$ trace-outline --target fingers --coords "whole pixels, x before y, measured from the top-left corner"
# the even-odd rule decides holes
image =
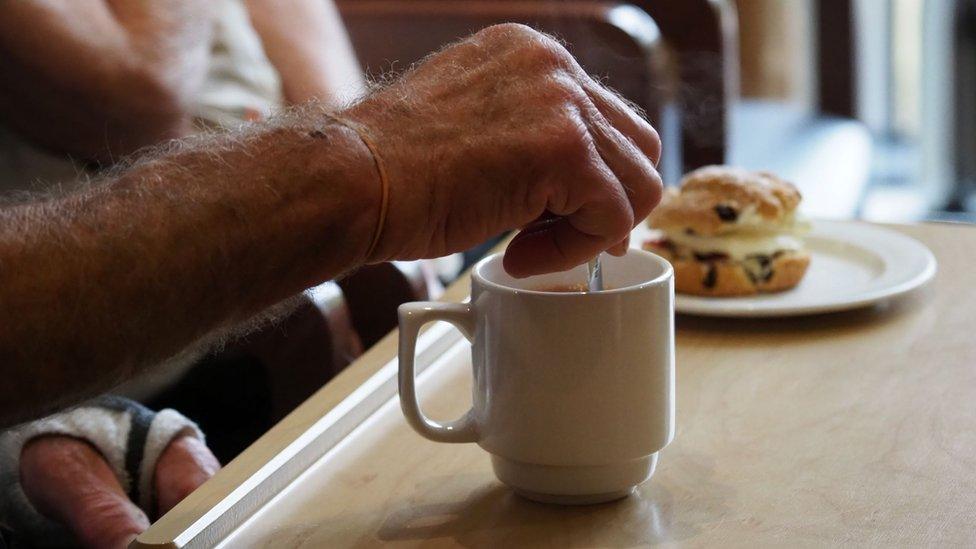
[[[633,143],[656,168],[661,158],[661,141],[657,132],[627,101],[590,77],[571,54],[555,38],[519,24],[504,24],[486,28],[473,37],[483,44],[494,44],[493,54],[518,50],[514,59],[506,59],[506,65],[511,66],[516,63],[525,62],[536,68],[536,73],[540,73],[537,67],[557,66],[574,79],[612,126]]]
[[[628,235],[624,240],[607,250],[609,254],[619,257],[626,255],[627,251],[630,246],[630,236]]]
[[[511,243],[505,254],[505,267],[509,274],[518,277],[571,268],[588,260],[604,250],[618,256],[626,254],[629,244],[629,233],[635,224],[643,220],[661,199],[663,184],[651,158],[617,128],[597,105],[587,103],[580,106],[578,111],[585,120],[590,143],[597,154],[576,153],[583,158],[584,165],[576,164],[559,182],[564,192],[573,197],[568,203],[579,203],[578,207],[562,209],[549,204],[549,212],[564,218],[527,226]],[[619,120],[622,114],[613,109],[606,111]],[[659,147],[649,153],[660,155]],[[651,133],[651,142],[658,137]]]
[[[586,261],[606,247],[605,240],[600,237],[583,233],[576,229],[564,218],[558,218],[551,221],[527,227],[518,233],[509,244],[504,254],[503,266],[508,273],[518,279],[534,275],[569,269]]]
[[[84,441],[63,436],[38,437],[25,445],[21,455],[21,484],[28,498],[38,511],[48,517],[65,525],[84,547],[127,547],[131,541],[150,525],[143,512],[129,500],[109,466],[98,451]]]
[[[594,151],[586,162],[576,163],[580,167],[565,177],[560,178],[559,185],[564,187],[560,194],[570,198],[551,199],[547,207],[548,215],[522,229],[509,245],[505,253],[504,266],[508,273],[516,277],[524,277],[542,273],[568,269],[585,262],[599,253],[621,242],[628,235],[633,223],[633,213],[627,196],[613,173]]]
[[[216,473],[220,467],[219,462],[203,442],[194,437],[185,436],[172,441],[163,452],[157,462],[154,478],[154,484],[157,496],[158,511],[160,515],[164,514]]]
[[[539,42],[546,45],[553,62],[558,62],[574,77],[593,103],[612,125],[632,142],[656,168],[660,160],[662,148],[659,134],[625,99],[591,78],[572,55],[559,43],[547,35],[536,33]]]
[[[524,26],[510,24],[491,27],[429,59],[388,91],[381,91],[351,113],[376,135],[391,173],[391,201],[381,256],[393,258],[432,257],[465,248],[500,231],[523,228],[506,253],[505,266],[512,275],[523,276],[573,267],[606,250],[624,254],[627,234],[652,208],[660,196],[660,180],[653,165],[661,155],[659,139],[653,128],[619,98],[589,78],[559,42]],[[546,210],[558,218],[550,223],[532,223]]]
[[[584,74],[580,75],[581,85],[594,104],[612,125],[638,147],[647,159],[655,166],[659,163],[662,149],[659,135],[655,129],[620,97]]]
[[[62,435],[34,439],[24,446],[21,456],[21,484],[29,500],[40,513],[66,526],[84,547],[126,547],[149,526],[148,518],[127,496],[112,471],[99,452],[86,442]],[[154,479],[160,513],[164,513],[213,475],[220,468],[217,460],[202,442],[192,437],[182,437],[171,442],[158,460]]]
[[[519,278],[572,268],[584,262],[606,248],[605,240],[599,237],[583,233],[573,227],[567,218],[557,219],[527,227],[518,233],[509,244],[503,258],[503,266],[510,275]],[[618,257],[626,254],[630,239],[629,235],[624,239],[605,251]]]
[[[588,127],[600,155],[624,189],[630,201],[634,222],[638,223],[648,216],[653,208],[659,203],[663,190],[663,184],[657,171],[650,159],[646,156],[605,117],[602,111],[591,109],[586,115],[588,119]]]

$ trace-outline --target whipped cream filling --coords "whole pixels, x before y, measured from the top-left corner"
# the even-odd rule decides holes
[[[798,251],[803,249],[804,245],[802,239],[796,234],[772,234],[736,233],[717,236],[709,236],[693,235],[682,232],[672,231],[666,231],[666,235],[670,241],[680,248],[687,248],[693,253],[705,254],[716,253],[726,254],[732,260],[741,261],[752,255],[765,255],[770,256],[780,251]]]

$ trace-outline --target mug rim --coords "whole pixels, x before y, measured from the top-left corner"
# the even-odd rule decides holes
[[[504,252],[497,252],[480,259],[471,270],[471,278],[483,286],[497,291],[542,296],[574,296],[587,295],[596,296],[620,294],[640,291],[652,287],[659,286],[673,278],[674,274],[673,267],[669,261],[654,253],[638,248],[629,248],[627,254],[634,253],[648,258],[663,267],[661,274],[654,278],[639,283],[617,288],[595,292],[583,291],[559,292],[527,289],[508,286],[490,280],[481,274],[482,267],[496,258],[500,259],[504,256]]]

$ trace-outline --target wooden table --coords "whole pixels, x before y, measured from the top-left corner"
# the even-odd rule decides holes
[[[766,320],[677,319],[677,435],[662,453],[657,472],[632,498],[593,507],[565,508],[525,502],[494,479],[486,453],[474,445],[434,444],[411,432],[394,401],[388,403],[223,541],[225,547],[331,547],[372,545],[618,547],[661,544],[698,546],[969,545],[976,543],[976,275],[976,227],[924,224],[896,228],[930,246],[940,263],[935,281],[911,295],[871,309],[806,318]],[[333,407],[395,354],[395,340],[388,337],[144,534],[139,542],[150,547],[204,516],[223,512],[213,507],[256,468],[274,457],[284,442]],[[467,408],[471,397],[465,353],[458,355],[422,383],[422,402],[431,415],[443,419]],[[450,289],[449,298],[461,299],[468,290],[464,282]]]

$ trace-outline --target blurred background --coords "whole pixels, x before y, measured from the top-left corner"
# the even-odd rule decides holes
[[[812,111],[819,106],[824,113],[854,118],[868,135],[871,144],[867,173],[855,210],[860,217],[883,221],[908,221],[926,219],[974,221],[974,167],[972,153],[976,151],[976,93],[974,77],[976,46],[976,3],[966,0],[865,0],[843,1],[791,0],[740,0],[738,4],[742,98],[790,102]],[[849,83],[830,84],[831,72],[848,72]],[[848,94],[824,104],[825,95],[839,92]]]
[[[371,75],[404,68],[437,46],[493,22],[520,21],[561,36],[586,68],[644,109],[661,131],[667,153],[663,168],[668,182],[675,182],[682,172],[704,164],[723,162],[779,172],[803,189],[807,213],[820,217],[859,217],[881,221],[945,220],[974,221],[976,168],[970,151],[976,150],[976,46],[976,19],[973,0],[636,0],[632,2],[553,0],[428,1],[338,0],[360,62]]]

